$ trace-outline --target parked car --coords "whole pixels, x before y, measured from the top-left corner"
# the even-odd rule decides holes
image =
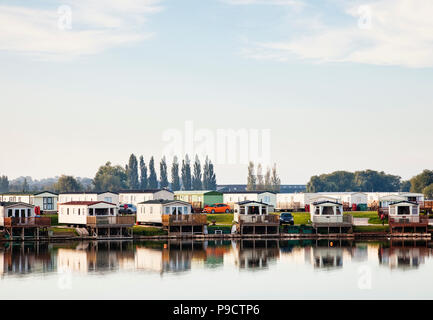
[[[280,214],[280,219],[279,217],[280,224],[287,224],[294,225],[294,219],[293,215],[289,212],[284,212]]]
[[[137,210],[135,206],[132,204],[123,204],[125,205],[120,205],[119,212],[121,214],[136,214]]]
[[[203,210],[204,213],[229,213],[231,210],[230,206],[229,206],[226,204],[220,203],[216,203],[216,204],[205,206]]]

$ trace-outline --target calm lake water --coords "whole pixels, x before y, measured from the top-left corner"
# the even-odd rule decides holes
[[[409,299],[433,299],[433,241],[400,241],[372,242],[305,240],[301,241],[245,240],[241,241],[201,241],[149,242],[117,241],[37,244],[32,242],[0,244],[0,299],[54,298],[59,299],[256,299],[315,299],[319,298],[364,299],[404,298]]]

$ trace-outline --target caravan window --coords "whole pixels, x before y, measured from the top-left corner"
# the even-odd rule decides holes
[[[170,214],[170,207],[165,207],[165,214]]]

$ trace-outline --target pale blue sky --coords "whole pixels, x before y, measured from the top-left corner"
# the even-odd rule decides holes
[[[362,1],[222,0],[103,1],[33,1],[0,1],[0,110],[2,119],[0,127],[3,149],[0,159],[0,173],[13,177],[27,175],[39,178],[63,174],[93,177],[99,165],[109,160],[117,164],[125,164],[130,153],[160,157],[164,148],[163,133],[170,129],[183,130],[185,121],[192,120],[196,129],[271,129],[271,161],[276,162],[283,183],[306,183],[311,175],[336,170],[378,169],[408,178],[425,168],[431,168],[433,103],[433,4],[427,0],[393,0]],[[245,181],[246,165],[217,165],[218,183],[240,183]],[[66,4],[72,11],[71,29],[60,30],[58,8]]]

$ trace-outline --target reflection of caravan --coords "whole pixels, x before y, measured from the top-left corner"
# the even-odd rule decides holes
[[[343,265],[343,248],[318,247],[314,247],[312,251],[313,255],[313,262],[314,268],[323,269],[330,269],[341,268]]]
[[[390,247],[386,247],[381,245],[378,250],[379,264],[385,266],[389,267],[391,269],[399,269],[403,270],[416,269],[420,265],[425,263],[425,257],[429,257],[431,254],[431,250],[428,246],[428,241],[407,242],[403,241],[397,242],[391,240]]]
[[[278,259],[280,254],[279,245],[278,241],[274,240],[241,240],[238,246],[235,250],[235,264],[241,269],[264,269],[268,267],[270,262]]]

